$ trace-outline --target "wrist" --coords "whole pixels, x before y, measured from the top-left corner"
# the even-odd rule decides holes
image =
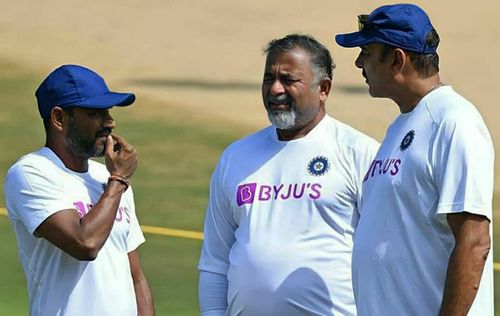
[[[130,185],[130,181],[124,177],[120,175],[113,174],[108,177],[108,185],[111,181],[115,181],[118,182],[124,186],[123,192],[125,192],[128,188]]]

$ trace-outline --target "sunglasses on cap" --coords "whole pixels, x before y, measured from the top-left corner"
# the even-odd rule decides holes
[[[358,31],[363,31],[363,30],[373,24],[369,21],[369,15],[365,14],[362,15],[358,15]]]

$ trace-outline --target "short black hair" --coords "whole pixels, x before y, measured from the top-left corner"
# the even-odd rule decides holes
[[[309,35],[295,33],[287,35],[283,38],[271,40],[264,49],[264,53],[268,56],[277,52],[283,53],[284,52],[289,52],[294,49],[299,48],[303,50],[309,54],[314,76],[314,82],[313,86],[316,86],[323,79],[327,78],[332,79],[333,77],[333,70],[335,69],[335,65],[329,51],[325,46]]]

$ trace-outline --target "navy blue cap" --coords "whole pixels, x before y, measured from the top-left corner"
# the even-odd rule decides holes
[[[347,47],[356,47],[378,42],[383,43],[414,52],[426,54],[435,53],[437,48],[437,43],[434,45],[428,45],[427,40],[428,36],[434,29],[427,14],[419,7],[412,4],[397,4],[382,6],[376,9],[368,16],[359,16],[360,30],[357,32],[345,34],[339,34],[335,36],[335,40],[340,46]]]
[[[76,65],[63,65],[50,73],[40,85],[35,94],[37,99],[39,112],[42,118],[47,118],[55,106],[65,108],[74,106],[88,108],[106,109],[115,106],[126,106],[132,104],[135,100],[135,95],[131,93],[123,93],[111,92],[107,86],[103,78],[95,72],[82,66]]]

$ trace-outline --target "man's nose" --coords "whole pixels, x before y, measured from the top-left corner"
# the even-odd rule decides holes
[[[279,79],[275,79],[277,80],[274,80],[270,88],[270,94],[273,95],[279,95],[285,93],[285,89],[283,85]]]
[[[103,124],[106,128],[108,128],[112,129],[116,127],[116,124],[113,118],[107,110],[104,117],[104,121]]]
[[[361,68],[363,68],[363,56],[362,58],[361,54],[359,54],[355,61],[355,63],[356,67]]]

